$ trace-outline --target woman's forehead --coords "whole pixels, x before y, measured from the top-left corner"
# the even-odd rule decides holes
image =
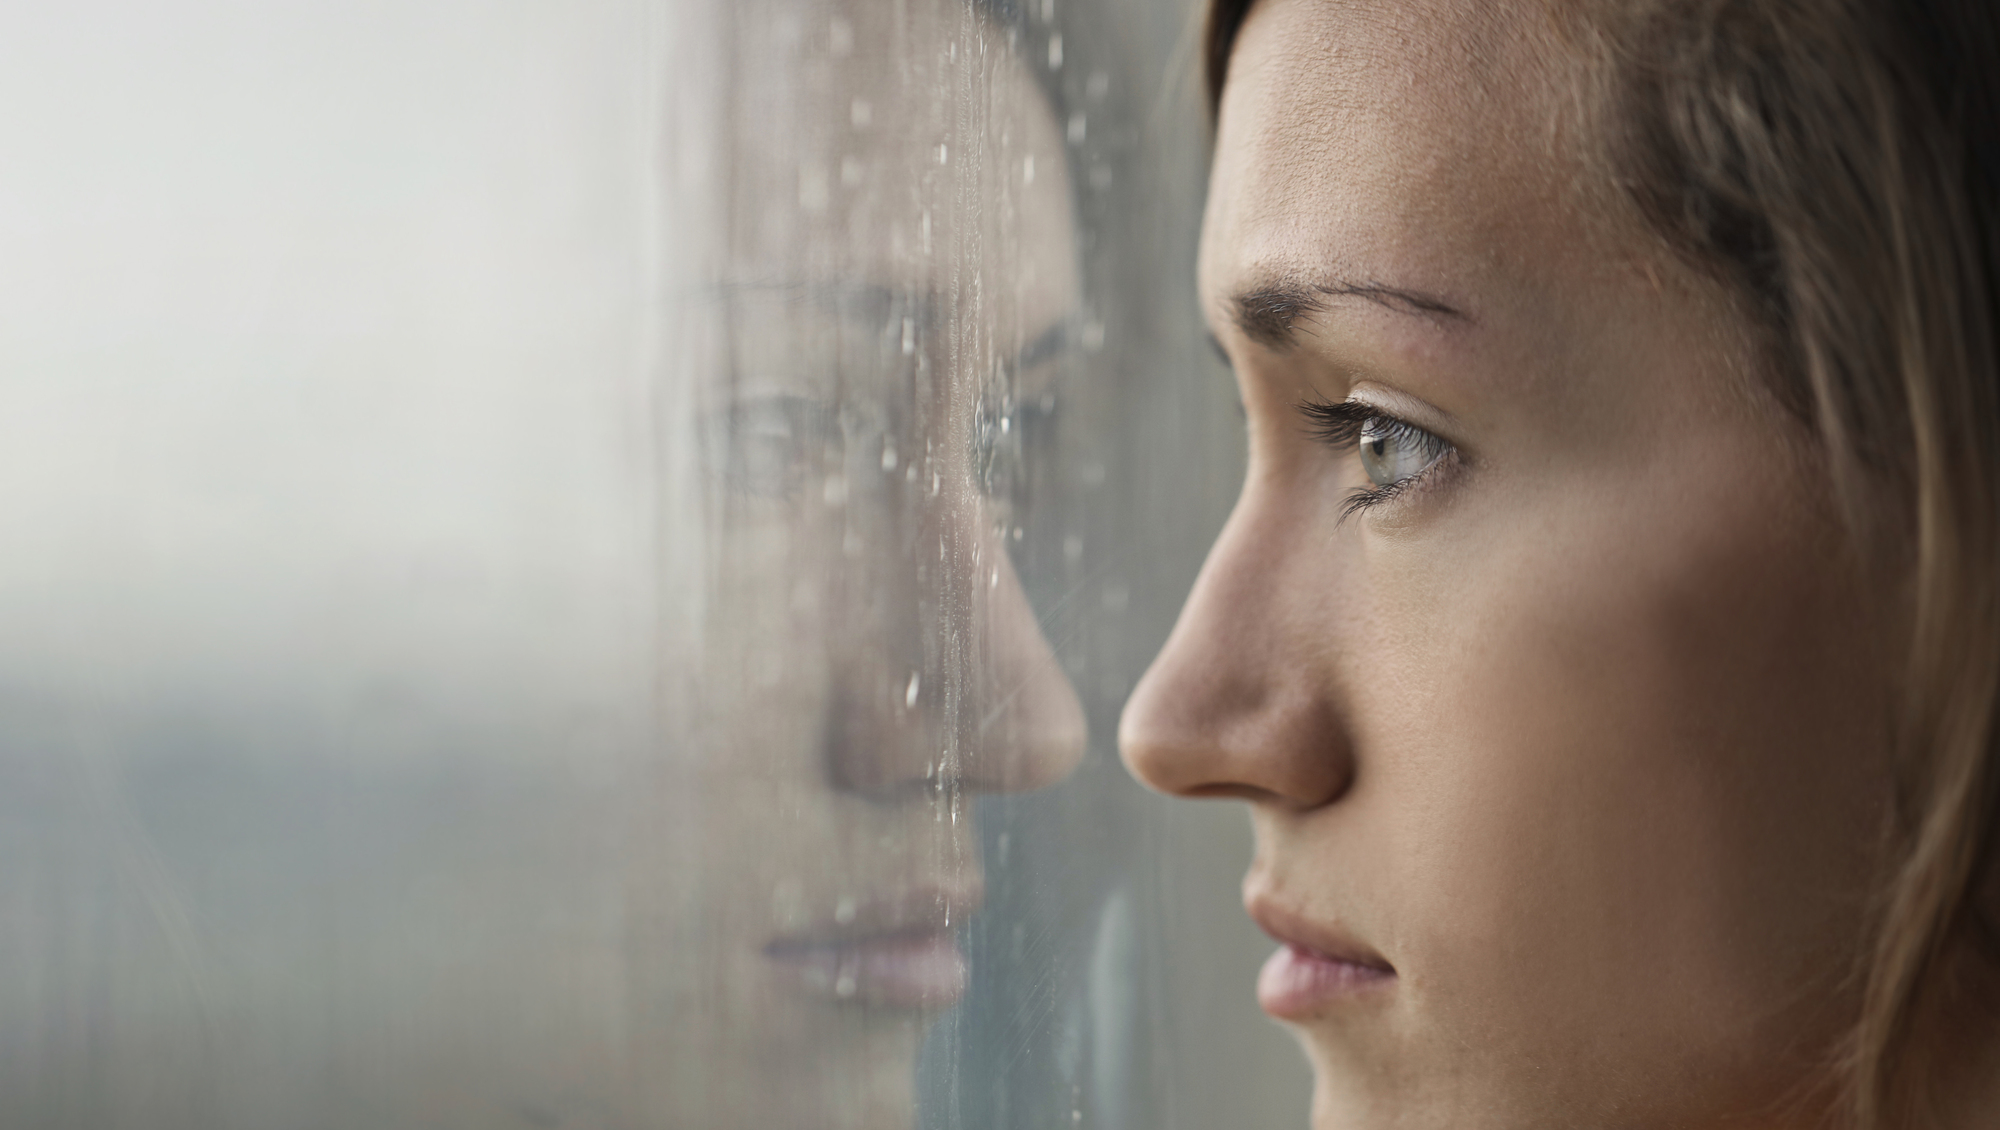
[[[1235,44],[1222,103],[1202,259],[1203,294],[1212,307],[1272,279],[1307,279],[1330,275],[1476,300],[1479,293],[1508,287],[1525,263],[1576,244],[1581,167],[1562,91],[1572,79],[1540,5],[1443,0],[1397,5],[1270,0],[1254,8]]]
[[[1002,34],[962,0],[926,0],[896,7],[904,18],[889,20],[891,6],[844,0],[800,5],[817,37],[802,36],[795,58],[767,58],[737,77],[746,128],[729,138],[735,182],[769,187],[776,199],[738,199],[732,207],[726,274],[736,278],[801,280],[826,275],[914,293],[949,284],[973,247],[989,293],[1004,302],[1065,309],[1075,300],[1074,229],[1062,129],[1032,73]]]

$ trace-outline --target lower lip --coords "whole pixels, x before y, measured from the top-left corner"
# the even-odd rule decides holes
[[[1343,1001],[1391,986],[1396,978],[1393,970],[1342,960],[1288,944],[1278,950],[1263,964],[1256,987],[1261,1008],[1276,1019],[1303,1020]]]
[[[968,964],[951,934],[937,932],[883,935],[835,943],[779,943],[766,951],[769,958],[810,992],[838,1001],[902,1009],[946,1008],[956,1003],[965,992]]]

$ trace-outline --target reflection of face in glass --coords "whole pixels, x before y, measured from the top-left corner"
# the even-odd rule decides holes
[[[1077,295],[1062,148],[1046,101],[1004,43],[966,5],[752,4],[734,18],[781,49],[739,62],[732,94],[742,127],[726,139],[736,191],[718,280],[696,300],[712,346],[691,394],[702,477],[700,637],[665,641],[668,678],[693,689],[671,788],[697,804],[667,849],[695,862],[681,873],[679,948],[667,973],[666,1106],[680,1126],[891,1126],[910,1118],[912,1061],[929,1018],[961,994],[967,971],[952,932],[982,901],[969,794],[1037,787],[1064,776],[1082,751],[1082,712],[1025,602],[1010,559],[1031,477],[1025,457],[1048,424],[1055,365]]]
[[[618,298],[637,288],[639,159],[621,111],[642,98],[612,5],[493,17],[392,4],[362,34],[337,4],[210,21],[248,39],[134,35],[226,65],[152,64],[168,107],[139,118],[188,154],[183,185],[111,147],[43,176],[56,225],[40,260],[74,274],[45,349],[53,376],[9,383],[1,520],[20,553],[0,580],[10,636],[0,651],[0,1038],[0,1125],[191,1130],[222,1126],[705,1130],[907,1125],[918,1039],[968,977],[952,934],[982,901],[969,797],[1056,781],[1081,754],[1082,719],[1010,564],[1077,289],[1063,151],[1043,95],[975,8],[955,0],[825,2],[666,5],[727,21],[721,69],[663,83],[720,142],[713,161],[664,162],[683,181],[712,177],[728,212],[663,217],[691,251],[659,269],[700,278],[660,299],[675,314],[658,369],[701,377],[647,388],[661,423],[637,457],[634,357]],[[96,176],[120,199],[137,175],[158,211],[52,205]],[[134,237],[85,271],[70,261],[104,227]],[[109,95],[89,129],[129,119],[134,110]],[[138,280],[124,297],[100,292],[98,275]],[[65,39],[51,72],[84,53]]]

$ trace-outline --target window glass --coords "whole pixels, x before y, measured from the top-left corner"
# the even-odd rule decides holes
[[[0,1124],[29,1127],[810,1127],[1289,1126],[1305,1117],[1305,1069],[1246,992],[1265,947],[1233,905],[1249,842],[1240,813],[1173,809],[1126,778],[1113,746],[1118,706],[1166,631],[1240,479],[1240,419],[1191,297],[1204,153],[1190,63],[1193,5],[1145,0],[626,0],[146,5],[109,0],[10,13],[0,48],[0,539]]]

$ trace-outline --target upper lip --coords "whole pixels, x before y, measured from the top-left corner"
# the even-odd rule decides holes
[[[1250,916],[1264,932],[1278,942],[1330,959],[1394,974],[1394,967],[1376,951],[1335,924],[1318,921],[1280,903],[1277,897],[1266,889],[1254,888],[1245,890],[1244,903]]]
[[[855,899],[846,914],[838,904],[825,912],[816,922],[800,931],[778,937],[766,947],[772,953],[850,945],[886,937],[941,934],[975,911],[983,900],[983,890],[976,884],[955,886],[927,885]]]

